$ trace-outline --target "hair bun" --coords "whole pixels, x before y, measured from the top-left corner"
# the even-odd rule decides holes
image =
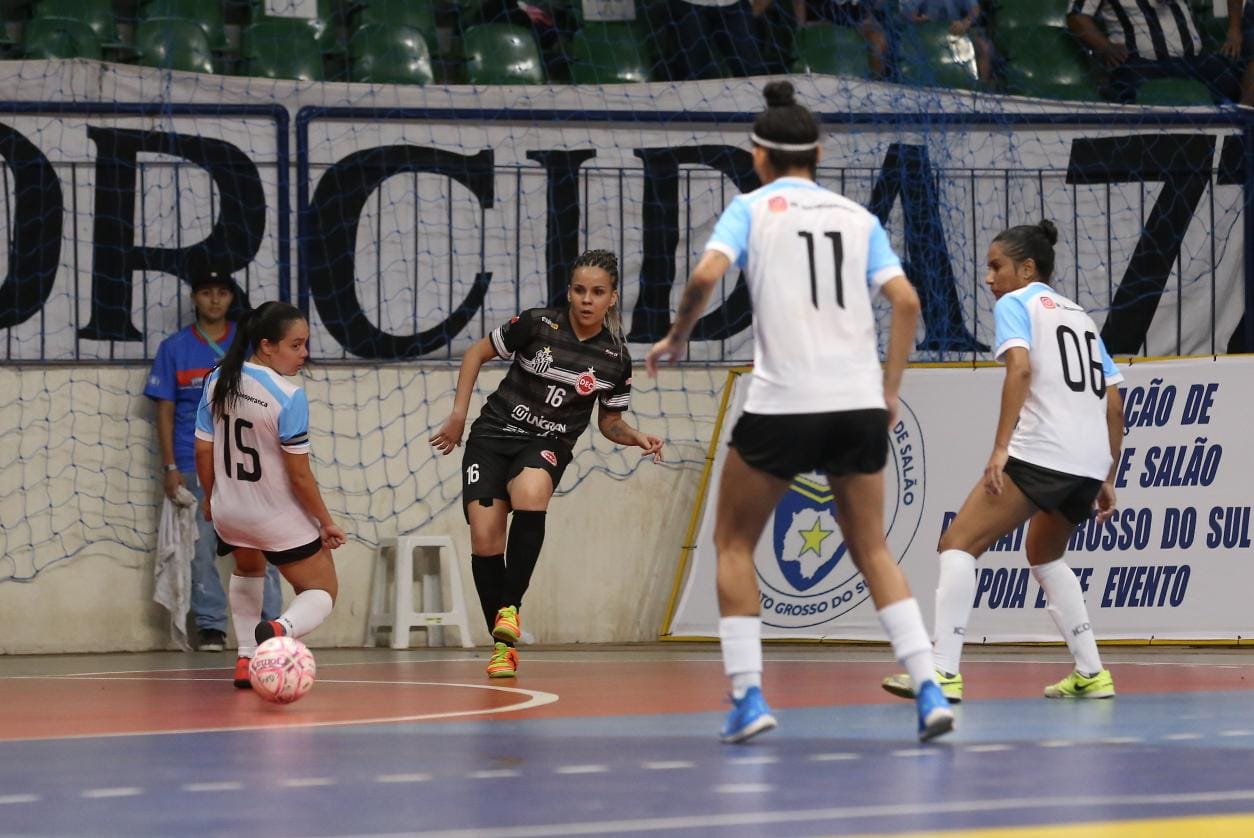
[[[785,81],[774,81],[767,84],[763,91],[767,106],[772,108],[792,106],[796,104],[795,93],[792,83]]]
[[[1058,240],[1058,231],[1056,225],[1051,221],[1046,219],[1039,222],[1036,226],[1046,238],[1051,246],[1055,245]]]

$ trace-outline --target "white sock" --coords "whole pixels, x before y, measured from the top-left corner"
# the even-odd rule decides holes
[[[732,681],[733,698],[741,699],[750,686],[760,686],[760,676],[762,671],[761,622],[759,617],[737,616],[720,618],[719,633],[725,672]]]
[[[888,636],[897,660],[905,667],[915,686],[934,679],[934,669],[932,649],[917,601],[912,597],[892,603],[878,612],[880,622]]]
[[[1047,601],[1047,610],[1066,643],[1074,658],[1077,670],[1089,676],[1102,670],[1102,666],[1081,586],[1073,571],[1062,558],[1048,563],[1031,567],[1031,572],[1044,591]]]
[[[976,559],[967,552],[952,549],[941,552],[939,558],[940,571],[936,596],[936,605],[933,637],[935,662],[936,668],[950,675],[958,674],[967,625],[973,605],[976,585],[974,570]]]
[[[236,635],[239,656],[251,658],[256,650],[255,633],[256,626],[260,622],[264,596],[265,576],[247,577],[233,574],[230,578],[228,595],[233,624]]]
[[[333,605],[333,600],[327,591],[319,589],[308,589],[297,595],[288,608],[277,620],[284,628],[288,636],[300,638],[315,630],[330,615]]]

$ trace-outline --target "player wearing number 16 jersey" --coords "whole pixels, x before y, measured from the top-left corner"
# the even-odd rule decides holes
[[[731,681],[733,708],[720,735],[724,742],[742,742],[776,726],[760,690],[762,663],[760,604],[753,554],[763,528],[795,476],[810,471],[824,471],[832,490],[841,531],[853,562],[862,573],[897,658],[922,684],[918,701],[918,736],[925,741],[952,730],[954,717],[933,677],[932,655],[921,613],[885,540],[883,469],[887,461],[888,435],[919,312],[919,299],[876,216],[853,202],[814,183],[820,153],[818,123],[808,109],[796,102],[789,82],[771,82],[764,90],[768,108],[756,119],[751,137],[754,169],[765,186],[735,198],[720,219],[686,288],[671,333],[651,349],[645,363],[652,374],[659,360],[678,358],[715,284],[733,263],[746,268],[754,316],[755,359],[745,410],[734,429],[719,486],[715,532],[721,645],[726,673]],[[878,293],[893,307],[886,364],[881,370],[871,298]]]
[[[314,630],[330,614],[337,591],[337,579],[330,551],[343,544],[346,536],[330,517],[309,466],[308,404],[303,388],[283,377],[297,375],[308,355],[309,325],[300,310],[286,303],[267,302],[240,320],[238,336],[216,369],[208,376],[197,413],[195,455],[198,478],[204,490],[203,514],[214,526],[218,536],[218,556],[234,553],[236,569],[230,580],[228,597],[238,644],[234,681],[236,688],[249,688],[248,665],[258,644],[274,636],[300,637]],[[276,620],[261,621],[262,601],[267,562],[276,566],[297,593],[290,605]]]
[[[1122,443],[1124,408],[1116,385],[1124,379],[1108,355],[1093,321],[1082,308],[1050,287],[1057,231],[1052,221],[1016,226],[998,235],[989,247],[987,282],[995,296],[996,356],[1007,365],[994,448],[980,484],[975,486],[939,542],[940,567],[933,638],[938,681],[951,701],[962,700],[963,684],[958,665],[975,592],[975,561],[997,539],[1029,520],[1026,551],[1032,574],[1046,595],[1049,613],[1075,659],[1075,670],[1063,680],[1044,688],[1049,698],[1109,698],[1115,694],[1112,676],[1102,666],[1081,585],[1063,558],[1072,531],[1096,510],[1098,522],[1107,519],[1115,510],[1114,474]],[[897,674],[885,680],[884,689],[904,697],[913,694],[913,680]]]

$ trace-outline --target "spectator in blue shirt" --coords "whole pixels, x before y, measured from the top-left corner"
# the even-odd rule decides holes
[[[204,498],[195,471],[194,438],[196,415],[204,379],[225,353],[235,337],[235,325],[226,317],[235,298],[235,285],[231,277],[208,271],[193,277],[191,298],[195,313],[195,322],[163,340],[156,354],[144,394],[155,402],[155,420],[165,494],[172,499],[180,486],[186,486],[199,502]],[[191,607],[198,628],[197,647],[202,651],[222,651],[226,644],[227,600],[216,565],[216,536],[212,524],[197,514],[198,536],[191,571]],[[263,605],[263,619],[275,619],[281,612],[281,592],[278,573],[272,564],[268,569]]]

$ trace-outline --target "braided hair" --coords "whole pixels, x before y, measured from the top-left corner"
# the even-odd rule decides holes
[[[605,271],[610,277],[613,291],[618,291],[619,285],[618,260],[613,252],[602,249],[592,249],[584,252],[578,256],[572,267],[572,273],[580,267],[590,267]],[[617,345],[625,345],[625,337],[622,322],[620,303],[621,297],[606,312],[604,325]]]

